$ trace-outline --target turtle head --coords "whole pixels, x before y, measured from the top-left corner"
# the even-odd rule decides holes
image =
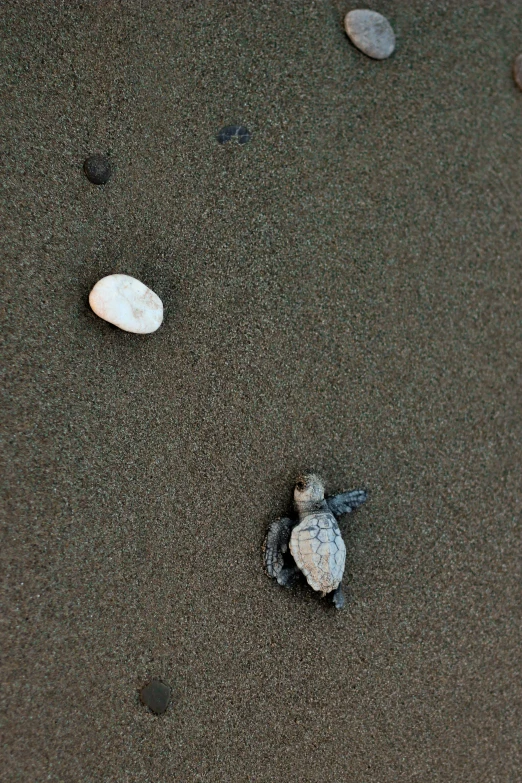
[[[321,479],[315,474],[303,474],[297,478],[294,490],[294,500],[297,507],[305,504],[321,502],[324,498],[324,485]]]

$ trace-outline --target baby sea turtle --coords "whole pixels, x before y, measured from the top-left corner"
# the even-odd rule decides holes
[[[264,560],[267,574],[283,586],[292,588],[302,571],[310,586],[324,596],[331,593],[336,608],[340,609],[345,605],[341,584],[345,566],[346,548],[337,521],[339,517],[354,510],[367,500],[367,491],[355,490],[325,498],[323,481],[316,474],[307,474],[297,478],[294,491],[294,503],[298,516],[297,520],[286,517],[275,521],[270,525],[264,545]]]

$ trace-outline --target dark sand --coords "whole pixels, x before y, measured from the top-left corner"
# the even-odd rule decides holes
[[[346,2],[16,2],[4,0],[1,89],[6,108],[1,131],[5,217],[3,337],[7,337],[7,490],[1,554],[4,581],[2,781],[81,782],[234,781],[516,783],[521,771],[521,597],[519,328],[522,221],[522,93],[515,87],[510,67],[522,44],[521,2],[374,2],[395,26],[399,49],[389,62],[372,62],[352,47],[341,29]],[[259,553],[267,523],[288,508],[293,477],[307,465],[323,472],[330,489],[365,486],[372,492],[367,506],[345,522],[351,604],[340,614],[305,589],[285,592],[264,576]],[[96,279],[114,271],[135,275],[153,288],[166,303],[166,324],[152,337],[127,335],[95,317],[86,301]],[[154,675],[173,687],[173,701],[166,714],[155,718],[139,701],[139,689]],[[92,152],[111,153],[115,175],[106,187],[92,186],[82,173],[83,159]],[[247,124],[252,142],[225,149],[214,135],[228,124]]]

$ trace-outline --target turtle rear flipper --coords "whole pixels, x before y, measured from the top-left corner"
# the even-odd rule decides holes
[[[299,575],[299,571],[289,551],[289,542],[292,529],[295,525],[295,522],[289,518],[282,518],[272,523],[269,528],[264,546],[264,562],[266,571],[269,576],[276,579],[281,586],[290,587],[297,581]]]
[[[343,493],[327,498],[326,499],[327,505],[336,518],[353,511],[367,500],[368,494],[365,490],[354,490]]]
[[[338,609],[342,609],[345,604],[345,597],[343,592],[342,585],[339,585],[336,590],[332,594],[332,600],[337,610]]]

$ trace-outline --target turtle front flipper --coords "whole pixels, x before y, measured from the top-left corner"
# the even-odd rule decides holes
[[[268,530],[264,545],[264,562],[266,571],[269,576],[276,579],[281,586],[290,587],[297,581],[299,575],[299,571],[289,551],[289,542],[292,529],[296,523],[289,518],[282,518],[272,523]]]
[[[332,497],[326,498],[327,505],[334,516],[338,517],[351,512],[366,501],[368,494],[365,490],[353,490],[348,492],[342,493]]]

